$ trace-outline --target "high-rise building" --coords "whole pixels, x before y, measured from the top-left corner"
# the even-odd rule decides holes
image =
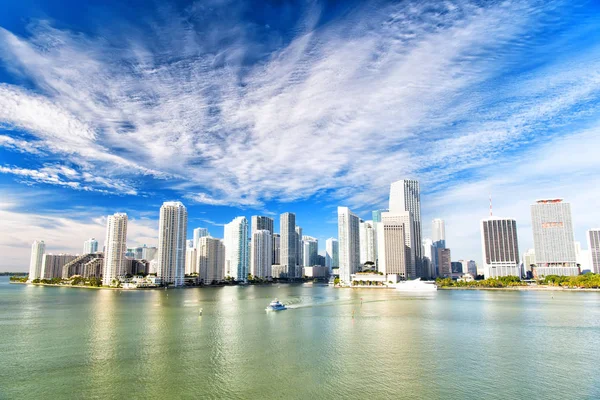
[[[276,233],[274,233],[272,237],[273,244],[272,245],[272,264],[275,265],[279,265],[280,263],[280,259],[281,239],[280,234]]]
[[[462,273],[464,274],[468,273],[475,277],[477,276],[477,266],[474,260],[460,260],[460,262],[462,266]]]
[[[364,221],[359,223],[360,237],[360,260],[361,266],[368,262],[376,263],[377,259],[377,235],[373,221]]]
[[[537,200],[531,207],[532,225],[536,263],[533,273],[534,277],[539,278],[549,275],[578,275],[580,270],[577,266],[570,204],[560,199]]]
[[[196,246],[191,248],[186,248],[185,267],[185,275],[191,275],[197,273],[199,273],[198,269],[197,258],[197,250]]]
[[[114,281],[119,279],[125,275],[125,256],[127,248],[126,245],[128,218],[126,213],[116,213],[108,217],[107,222],[106,238],[105,243],[105,252],[103,276],[103,286],[110,286],[114,284]]]
[[[183,286],[185,277],[185,265],[188,215],[186,207],[180,201],[173,201],[171,202],[164,202],[160,209],[159,232],[158,257],[157,278],[161,278],[162,284],[166,285]]]
[[[41,274],[41,279],[45,279],[62,278],[63,267],[70,262],[76,259],[79,256],[67,254],[61,254],[55,255],[46,253],[43,257],[42,267]]]
[[[328,268],[331,275],[333,269],[339,267],[339,248],[337,239],[333,238],[326,239],[326,247],[325,264]]]
[[[429,238],[424,238],[422,247],[423,261],[423,268],[427,278],[436,278],[436,267],[434,263],[435,258],[434,253],[438,252],[433,246],[433,241]]]
[[[192,239],[186,239],[186,249],[194,248],[194,240]]]
[[[296,261],[298,266],[302,266],[303,264],[303,244],[302,239],[303,235],[302,233],[302,229],[300,226],[296,226],[295,230],[296,234],[297,243],[296,244]]]
[[[432,222],[432,242],[440,244],[436,247],[441,248],[446,248],[445,241],[446,241],[445,236],[445,224],[444,220],[440,219],[434,219]]]
[[[32,281],[36,279],[40,279],[42,270],[43,256],[45,252],[45,244],[43,240],[41,241],[35,240],[32,245],[30,263],[29,276],[28,280]]]
[[[524,275],[525,276],[529,278],[529,279],[533,277],[533,266],[534,268],[536,263],[535,254],[535,250],[533,249],[528,249],[522,256],[523,271]]]
[[[83,250],[83,254],[87,254],[96,253],[98,250],[98,242],[95,238],[91,238],[84,242]]]
[[[387,212],[390,210],[388,209],[379,209],[381,210],[376,210],[372,211],[372,222],[375,224],[379,222],[381,222],[381,215],[383,212]]]
[[[197,244],[197,261],[199,278],[205,285],[216,284],[220,282],[224,279],[225,261],[225,246],[222,240],[210,237],[211,236],[199,236]]]
[[[412,238],[415,244],[411,249],[414,254],[416,276],[420,277],[425,276],[421,270],[422,246],[420,245],[422,241],[421,215],[420,202],[420,189],[419,182],[415,180],[401,180],[391,184],[390,190],[389,207],[389,214],[396,214],[409,211],[412,215],[412,234],[415,234]]]
[[[480,225],[481,229],[482,250],[483,258],[484,275],[486,279],[507,276],[514,276],[521,278],[519,258],[518,242],[516,221],[513,219],[493,217],[489,217],[482,220]]]
[[[225,255],[225,275],[230,277],[237,281],[246,281],[248,277],[249,258],[248,233],[248,222],[245,217],[241,216],[235,218],[229,223],[225,225],[224,233]]]
[[[274,219],[266,216],[252,216],[251,221],[252,225],[251,226],[251,235],[258,230],[268,230],[272,236],[274,232]]]
[[[280,217],[280,264],[286,268],[287,270],[288,277],[295,277],[295,274],[297,262],[297,258],[296,258],[298,243],[296,232],[295,218],[295,214],[291,213],[283,213]]]
[[[251,270],[250,272],[254,277],[264,279],[272,276],[271,272],[272,262],[272,247],[273,241],[271,233],[268,229],[257,229],[252,235],[252,252],[251,250],[252,257]]]
[[[350,211],[348,207],[338,207],[338,231],[339,253],[339,277],[341,282],[345,284],[351,284],[351,275],[360,270],[360,251],[359,218]]]
[[[418,244],[421,242],[416,242],[416,236],[414,232],[413,214],[409,211],[405,211],[393,213],[391,211],[387,213],[382,213],[382,223],[383,227],[379,228],[381,233],[385,234],[386,230],[385,226],[390,225],[391,226],[390,230],[397,230],[396,226],[399,224],[404,224],[405,228],[403,230],[404,243],[406,248],[404,253],[406,258],[405,274],[400,276],[406,279],[413,279],[417,277],[416,268],[416,261],[415,256],[416,254],[415,247],[422,247]],[[389,264],[388,260],[382,260],[385,256],[383,253],[379,258],[379,265],[382,265],[382,262]],[[394,238],[399,238],[397,231],[396,233],[387,235]],[[389,266],[386,266],[386,273],[391,273]],[[398,256],[398,252],[394,253],[394,257]],[[385,254],[388,254],[387,249]]]
[[[451,253],[450,249],[446,248],[437,248],[437,258],[439,265],[439,276],[444,277],[450,277],[452,273],[451,268]]]
[[[386,213],[382,213],[382,222],[377,224],[378,234],[378,271],[384,275],[391,274],[398,274],[403,281],[411,277],[408,260],[410,260],[409,248],[406,245],[406,230],[410,229],[411,225],[402,220],[392,218],[390,219],[385,218]]]
[[[205,237],[210,235],[207,228],[195,228],[193,231],[193,246],[196,247],[198,246],[198,242],[201,237]]]
[[[318,255],[318,239],[310,236],[304,236],[302,241],[303,245],[303,259],[304,267],[308,267],[317,265],[318,259],[317,261]]]
[[[157,247],[148,247],[144,246],[142,249],[142,259],[149,261],[155,260],[157,257],[158,251]]]
[[[142,260],[143,258],[143,247],[137,247],[133,249],[134,255],[134,259],[138,260]]]
[[[600,274],[600,229],[596,228],[597,229],[591,229],[586,232],[587,241],[588,245],[589,259],[589,267],[593,273]]]

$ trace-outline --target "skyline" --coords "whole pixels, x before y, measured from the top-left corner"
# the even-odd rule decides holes
[[[92,5],[93,13],[74,2],[67,12],[52,4],[34,1],[8,5],[0,20],[0,220],[0,270],[27,271],[32,240],[43,239],[50,253],[80,253],[84,240],[105,236],[106,217],[116,212],[128,213],[128,245],[158,246],[158,210],[164,201],[181,200],[189,211],[188,238],[195,227],[206,227],[214,237],[223,237],[223,226],[239,215],[269,215],[278,227],[281,212],[294,212],[297,225],[319,241],[319,253],[324,254],[326,239],[337,236],[337,206],[347,206],[363,220],[371,220],[371,211],[386,208],[389,184],[400,179],[420,180],[423,238],[431,237],[431,221],[436,217],[445,220],[446,242],[453,259],[474,259],[481,265],[480,220],[488,215],[490,192],[495,216],[517,220],[521,253],[534,246],[529,207],[539,198],[563,198],[571,204],[576,241],[586,244],[586,231],[600,225],[600,214],[595,208],[600,191],[597,150],[600,146],[598,104],[600,81],[593,72],[600,63],[600,48],[592,39],[600,37],[600,6],[591,2],[518,2],[474,4],[466,1],[444,3],[424,2],[331,5],[317,2],[306,8],[272,6],[264,15],[250,11],[250,3],[223,4],[211,3],[124,6],[113,3]],[[221,16],[226,7],[231,20]]]

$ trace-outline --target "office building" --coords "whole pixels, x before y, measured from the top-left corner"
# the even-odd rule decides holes
[[[444,248],[437,248],[437,258],[439,265],[439,276],[444,277],[451,277],[452,274],[451,269],[451,253],[450,249]]]
[[[462,267],[462,273],[464,274],[468,273],[472,275],[475,278],[477,275],[477,266],[475,261],[473,260],[460,260],[459,262],[461,263]]]
[[[436,247],[439,248],[446,248],[445,229],[445,224],[444,220],[440,219],[434,219],[432,222],[432,241],[437,244]]]
[[[186,207],[179,201],[164,202],[160,209],[159,232],[157,277],[163,285],[184,286],[185,266],[188,216]]]
[[[359,222],[359,218],[350,211],[348,207],[338,207],[338,236],[339,258],[339,277],[342,284],[351,284],[351,276],[360,270],[360,245]]]
[[[376,210],[372,211],[372,222],[375,224],[379,222],[381,222],[381,215],[383,212],[387,212],[390,210],[388,209],[383,209],[379,210]]]
[[[318,239],[310,236],[303,236],[302,240],[303,246],[303,255],[302,259],[304,264],[303,267],[308,267],[317,265],[318,259],[317,261],[318,253]]]
[[[286,275],[289,279],[295,277],[295,267],[297,264],[296,258],[298,243],[296,231],[295,214],[291,213],[283,213],[280,217],[280,265],[284,266],[288,270]]]
[[[361,266],[368,262],[375,264],[377,260],[377,250],[376,243],[377,235],[373,221],[363,221],[359,223],[360,237],[360,260]]]
[[[302,233],[302,229],[300,226],[296,226],[295,230],[296,234],[297,243],[296,244],[296,260],[297,266],[302,266],[303,264],[303,246],[302,239],[303,235]],[[296,275],[297,278],[300,275]]]
[[[390,253],[386,250],[386,254],[381,254],[378,259],[380,270],[382,273],[381,264],[386,263],[385,274],[400,274],[401,278],[406,279],[414,279],[418,277],[416,271],[416,254],[415,247],[421,248],[420,242],[416,242],[414,230],[413,215],[410,211],[405,211],[393,213],[391,211],[387,213],[382,213],[382,220],[380,229],[380,233],[385,234],[387,225],[391,226],[389,230],[397,231],[397,225],[402,224],[405,226],[402,232],[404,238],[405,252],[405,266],[403,272],[398,272],[399,266],[394,267],[394,273],[390,269],[388,260],[384,259],[388,254],[393,254],[393,257],[398,257],[400,253]],[[383,248],[390,246],[389,238],[384,238],[386,244]],[[400,237],[398,232],[393,233],[395,234],[390,233],[391,237],[398,238]]]
[[[533,237],[536,261],[536,266],[533,271],[534,278],[540,278],[549,275],[560,275],[571,276],[579,274],[576,257],[570,204],[560,199],[545,199],[536,201],[531,207]]]
[[[89,254],[98,252],[98,242],[95,238],[91,238],[84,242],[83,251],[82,255],[83,254]]]
[[[185,265],[185,275],[190,275],[199,273],[197,261],[197,250],[196,246],[191,248],[186,248]]]
[[[588,244],[589,260],[589,267],[592,273],[600,274],[600,229],[591,229],[586,232],[587,244]]]
[[[382,213],[382,222],[377,224],[378,234],[378,271],[385,276],[389,274],[397,274],[401,280],[406,280],[412,277],[409,265],[409,261],[411,258],[409,249],[406,245],[406,230],[410,230],[412,225],[403,220],[391,218],[387,219],[385,216],[389,213]]]
[[[216,284],[223,281],[225,268],[225,246],[222,240],[210,237],[211,236],[199,236],[197,244],[197,262],[199,273],[199,280],[206,285]]]
[[[422,247],[423,261],[423,270],[427,278],[431,278],[432,279],[436,277],[436,267],[433,261],[437,258],[434,256],[434,252],[433,241],[429,238],[424,238]],[[437,252],[437,250],[434,251]]]
[[[513,219],[493,217],[489,217],[482,220],[480,224],[481,232],[483,263],[484,273],[485,279],[507,276],[512,276],[521,277],[519,257],[518,242],[516,221]]]
[[[281,239],[280,234],[276,233],[274,233],[272,237],[273,244],[272,245],[272,253],[273,251],[272,258],[272,264],[280,265],[280,259]]]
[[[47,279],[62,278],[63,272],[63,267],[70,262],[76,259],[79,256],[67,254],[61,254],[55,255],[46,253],[43,257],[42,267],[41,272],[41,279]]]
[[[44,241],[35,240],[32,245],[30,261],[29,275],[28,280],[31,281],[41,278],[42,274],[41,275],[42,270],[43,256],[45,252],[45,245]]]
[[[250,274],[257,278],[265,279],[272,276],[271,269],[272,265],[273,249],[272,250],[273,239],[271,233],[268,229],[257,229],[252,235],[252,247],[251,251],[252,259]]]
[[[249,267],[248,224],[247,218],[240,216],[235,218],[229,223],[225,225],[224,233],[225,255],[225,277],[230,277],[237,281],[247,282]]]
[[[103,277],[102,286],[108,286],[115,285],[121,277],[125,276],[125,262],[127,231],[128,218],[126,213],[116,213],[108,217],[106,233]]]
[[[193,231],[193,246],[196,247],[198,246],[198,242],[201,237],[205,237],[209,236],[209,233],[207,228],[195,228]]]
[[[339,268],[339,248],[337,239],[333,238],[326,239],[326,247],[325,262],[330,274],[332,273],[334,268]]]
[[[389,209],[389,214],[399,214],[405,212],[410,212],[413,226],[410,231],[412,235],[411,239],[414,243],[410,250],[415,254],[411,257],[415,260],[415,275],[418,277],[424,276],[421,265],[422,253],[421,255],[422,248],[421,244],[422,240],[421,215],[420,202],[420,189],[419,182],[415,180],[401,180],[391,184],[390,188]]]
[[[274,219],[266,216],[252,216],[251,221],[251,234],[259,230],[268,230],[271,235],[275,234],[274,233]]]
[[[148,247],[144,246],[142,249],[142,259],[149,261],[155,260],[157,257],[158,252],[158,248],[156,247]]]

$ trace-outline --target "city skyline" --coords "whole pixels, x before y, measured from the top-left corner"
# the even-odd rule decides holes
[[[454,260],[473,259],[482,264],[479,221],[487,214],[489,193],[494,198],[494,212],[517,220],[520,249],[534,248],[529,205],[539,198],[563,197],[571,203],[575,241],[587,243],[586,231],[600,224],[596,201],[600,194],[596,150],[600,145],[597,82],[589,72],[597,67],[600,5],[592,2],[520,3],[443,2],[393,3],[325,2],[289,6],[275,5],[269,14],[256,12],[249,1],[227,5],[228,19],[218,18],[220,6],[202,11],[188,4],[166,2],[167,6],[122,7],[120,2],[104,2],[92,13],[75,1],[69,7],[35,1],[6,4],[0,19],[0,221],[0,271],[27,271],[32,240],[45,239],[49,252],[78,254],[86,238],[104,238],[107,216],[119,211],[128,215],[128,245],[158,246],[159,205],[174,200],[185,202],[189,216],[187,238],[193,238],[193,227],[206,227],[214,237],[224,237],[222,227],[240,214],[271,216],[278,227],[280,213],[293,212],[303,231],[319,240],[319,253],[324,255],[327,238],[337,236],[336,206],[348,206],[360,219],[371,221],[372,211],[388,207],[389,183],[408,178],[420,181],[422,238],[432,237],[431,222],[436,217],[445,220],[446,239]]]

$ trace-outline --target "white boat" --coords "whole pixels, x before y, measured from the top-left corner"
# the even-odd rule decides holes
[[[414,280],[402,281],[396,284],[396,290],[407,292],[432,292],[437,290],[437,285],[432,281],[422,281],[418,278]]]
[[[288,308],[287,307],[276,299],[275,299],[267,306],[266,311],[276,311],[285,310]]]

